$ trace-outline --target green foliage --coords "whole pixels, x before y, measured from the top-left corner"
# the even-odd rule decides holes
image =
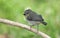
[[[41,23],[39,27],[40,31],[41,31],[49,35],[53,38],[55,38],[59,37],[60,33],[60,23],[59,25],[60,21],[60,0],[0,0],[0,18],[4,18],[14,21],[20,22],[24,24],[27,24],[28,25],[26,21],[24,19],[23,12],[24,14],[24,9],[27,7],[31,7],[31,9],[39,14],[40,14],[44,17],[45,21],[49,24],[47,26],[43,26]],[[15,37],[13,38],[41,38],[41,36],[37,36],[37,35],[31,32],[21,28],[13,26],[8,26],[5,24],[0,23],[0,34],[2,34],[6,32],[7,32],[13,36]],[[34,28],[35,28],[35,27],[34,26]]]

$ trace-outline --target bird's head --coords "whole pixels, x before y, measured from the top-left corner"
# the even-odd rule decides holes
[[[25,10],[23,15],[27,17],[28,16],[29,16],[32,10],[30,9],[26,9],[28,10]]]

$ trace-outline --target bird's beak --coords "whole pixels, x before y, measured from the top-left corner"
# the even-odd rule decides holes
[[[25,15],[27,14],[22,14]]]

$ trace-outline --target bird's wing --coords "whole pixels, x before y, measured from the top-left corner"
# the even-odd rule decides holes
[[[37,15],[33,17],[32,16],[32,21],[44,21],[44,20],[41,15]]]
[[[39,17],[40,17],[43,22],[44,20],[43,18],[42,15],[39,15]]]
[[[32,19],[30,15],[29,17],[28,15],[27,20],[32,21]]]

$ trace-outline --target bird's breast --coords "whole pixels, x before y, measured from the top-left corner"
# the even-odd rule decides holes
[[[36,21],[29,21],[27,22],[31,25],[37,25],[41,23],[37,21]]]

